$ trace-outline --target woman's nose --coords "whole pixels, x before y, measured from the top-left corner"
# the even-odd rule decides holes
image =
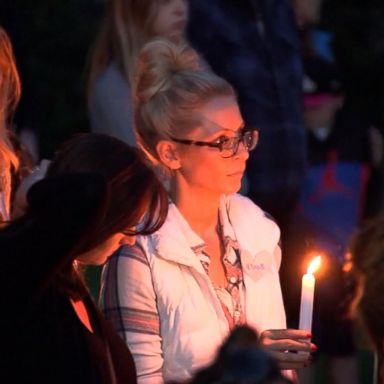
[[[238,147],[234,157],[238,158],[239,157],[245,158],[244,159],[245,162],[249,157],[249,152],[244,143],[243,140],[241,140]]]
[[[175,8],[174,9],[175,13],[179,16],[183,16],[185,18],[187,14],[187,10],[188,6],[187,5],[187,1],[185,0],[176,0]]]

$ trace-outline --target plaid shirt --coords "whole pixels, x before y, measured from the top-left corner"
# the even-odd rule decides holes
[[[305,164],[305,132],[302,120],[301,101],[302,68],[300,54],[300,42],[289,0],[190,0],[190,22],[188,28],[189,41],[204,57],[213,70],[232,84],[237,92],[240,108],[245,122],[249,125],[258,127],[261,131],[260,143],[257,149],[252,153],[248,162],[249,192],[252,197],[252,191],[265,193],[297,190],[302,180]]]

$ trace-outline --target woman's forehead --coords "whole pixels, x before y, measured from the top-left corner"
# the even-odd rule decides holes
[[[202,129],[207,133],[212,133],[212,134],[217,132],[230,133],[237,132],[243,128],[244,127],[244,123],[242,119],[241,119],[239,124],[237,125],[229,125],[229,123],[227,119],[225,123],[226,125],[227,126],[219,125],[217,121],[213,121],[204,116],[202,116]]]
[[[214,98],[207,102],[199,109],[199,113],[201,117],[202,123],[206,126],[216,126],[216,131],[218,127],[223,130],[227,130],[231,131],[236,130],[243,124],[243,120],[235,97],[231,96],[227,96],[221,97]]]

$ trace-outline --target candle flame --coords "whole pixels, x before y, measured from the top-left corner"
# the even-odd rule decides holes
[[[321,263],[321,256],[317,256],[311,261],[307,270],[308,275],[309,274],[312,274],[320,267]]]

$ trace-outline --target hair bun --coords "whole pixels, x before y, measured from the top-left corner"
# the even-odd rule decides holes
[[[154,96],[160,92],[166,91],[171,88],[173,79],[180,73],[186,71],[195,71],[200,69],[200,60],[195,50],[185,43],[176,44],[163,38],[158,38],[147,43],[140,52],[138,60],[138,65],[135,80],[135,95],[141,102],[150,100]]]

